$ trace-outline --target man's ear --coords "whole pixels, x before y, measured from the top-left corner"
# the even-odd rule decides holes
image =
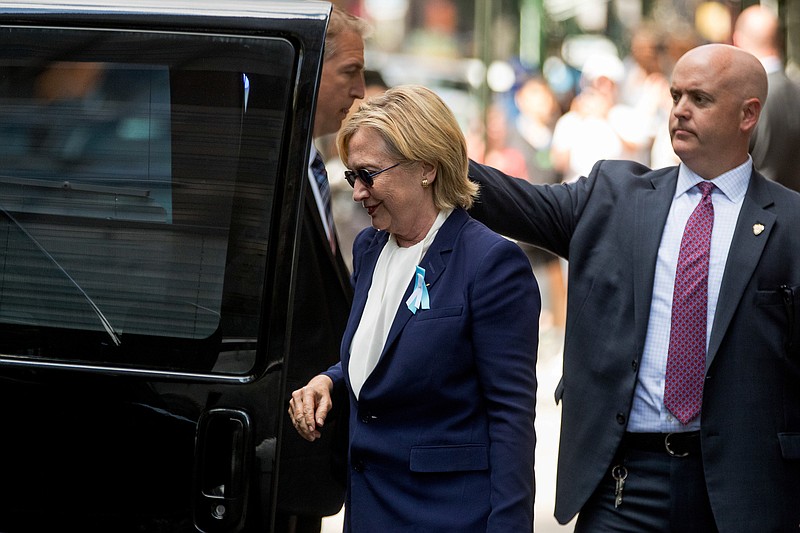
[[[762,109],[762,104],[758,98],[750,98],[743,103],[742,112],[741,129],[748,133],[752,133],[756,126]]]

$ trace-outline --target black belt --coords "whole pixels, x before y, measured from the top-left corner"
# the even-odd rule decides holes
[[[692,432],[672,433],[645,433],[627,432],[624,434],[622,446],[626,449],[650,452],[663,453],[676,457],[685,457],[689,455],[693,455],[700,454],[701,448],[700,431],[690,431]]]

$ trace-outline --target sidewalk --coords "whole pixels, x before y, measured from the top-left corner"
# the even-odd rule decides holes
[[[555,404],[554,392],[562,373],[562,361],[563,331],[551,328],[540,332],[539,357],[537,367],[538,388],[536,418],[537,444],[535,458],[536,491],[534,529],[535,533],[562,533],[572,531],[574,524],[560,526],[553,516],[555,497],[556,472],[560,424],[561,408]]]

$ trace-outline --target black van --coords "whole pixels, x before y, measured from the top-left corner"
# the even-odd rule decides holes
[[[269,531],[274,510],[280,433],[286,417],[286,365],[294,266],[312,120],[330,4],[319,2],[133,0],[0,3],[0,433],[0,531]]]

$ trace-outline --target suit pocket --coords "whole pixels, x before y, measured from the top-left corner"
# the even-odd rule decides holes
[[[779,287],[775,289],[761,290],[757,290],[756,295],[756,305],[760,307],[776,307],[783,306],[783,301],[782,292]]]
[[[416,315],[416,320],[420,321],[451,317],[461,316],[463,312],[463,306],[451,306],[453,307],[435,308],[431,309],[419,310]]]
[[[784,345],[790,357],[797,357],[798,341],[800,334],[800,309],[800,286],[793,286],[784,284],[776,289],[770,290],[758,290],[756,296],[756,304],[772,315],[776,316],[776,320],[783,320],[785,324],[784,329]],[[782,308],[783,313],[777,310]],[[782,319],[778,318],[782,314]]]
[[[416,446],[411,448],[410,461],[410,471],[415,472],[451,472],[487,470],[489,466],[488,451],[487,446],[482,444],[466,444],[462,445]]]
[[[791,460],[800,460],[800,433],[779,433],[778,436],[783,458]]]

